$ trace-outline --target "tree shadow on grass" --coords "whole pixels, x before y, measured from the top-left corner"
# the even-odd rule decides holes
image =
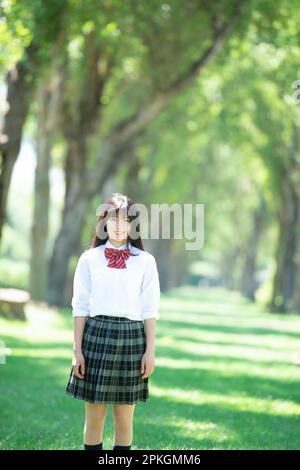
[[[291,400],[298,403],[299,397],[300,383],[296,381],[287,383],[281,380],[243,375],[226,376],[226,366],[223,374],[212,370],[202,370],[193,368],[193,356],[190,354],[191,368],[175,369],[156,366],[155,372],[149,381],[150,399],[146,402],[138,405],[134,422],[134,448],[143,449],[185,449],[281,448],[291,449],[296,447],[296,438],[299,427],[299,416],[287,415],[273,415],[265,410],[251,411],[239,408],[244,404],[229,405],[218,403],[193,403],[188,394],[194,390],[200,393],[224,396],[241,396],[269,399]],[[71,361],[58,356],[55,351],[57,344],[53,345],[53,356],[40,358],[38,353],[41,348],[37,348],[37,357],[10,356],[2,370],[2,384],[5,388],[5,392],[2,396],[2,414],[1,419],[5,430],[1,448],[82,449],[82,430],[84,415],[84,401],[66,395],[65,390],[71,367]],[[107,420],[105,427],[105,442],[109,444],[108,433],[113,436],[113,427],[112,420]],[[151,393],[152,385],[166,391],[165,395],[157,396]],[[166,359],[171,358],[174,351],[161,347],[159,353],[164,352]],[[174,393],[176,389],[181,390],[178,399]],[[181,399],[186,391],[186,403]],[[22,347],[26,346],[25,341],[21,341]]]
[[[290,338],[300,339],[300,334],[292,331],[282,331],[269,327],[255,327],[244,325],[238,326],[222,324],[222,320],[224,320],[224,316],[220,316],[220,320],[219,324],[210,324],[201,322],[201,314],[199,313],[199,322],[191,321],[178,321],[174,319],[165,321],[165,326],[166,324],[170,336],[173,332],[171,331],[189,328],[198,329],[202,331],[214,332],[228,334],[241,334],[248,335],[246,334],[265,336],[275,336],[292,337]],[[236,316],[234,316],[235,322],[243,321]],[[185,311],[185,315],[189,318],[191,313]],[[162,331],[164,327],[163,320],[160,320],[162,327]],[[181,312],[173,311],[173,313],[179,313]]]
[[[219,341],[215,339],[211,340],[201,337],[201,339],[198,339],[193,335],[180,334],[180,329],[178,334],[172,334],[172,337],[175,338],[175,341],[180,341],[189,342],[193,348],[193,344],[197,345],[202,344],[213,346],[228,347],[226,346],[235,347],[240,347],[249,349],[252,348],[253,350],[257,349],[268,352],[272,351],[288,352],[293,353],[293,351],[287,350],[286,346],[279,347],[276,343],[276,347],[262,343],[258,343],[246,342],[247,335],[245,335],[245,341],[236,341],[236,339],[230,340],[223,340]],[[295,344],[295,352],[297,349],[299,345]],[[285,361],[282,363],[289,363],[289,361]],[[162,331],[160,336],[164,336]],[[277,365],[279,363],[276,361]]]
[[[299,417],[291,415],[279,416],[257,411],[242,410],[238,408],[227,408],[221,404],[188,404],[159,397],[152,399],[151,405],[155,411],[155,416],[149,424],[157,436],[164,435],[165,437],[161,443],[163,447],[157,447],[147,436],[147,431],[143,431],[143,435],[139,440],[139,444],[142,448],[159,449],[197,449],[201,450],[218,449],[298,449],[299,445],[298,439]],[[161,422],[157,423],[158,418]]]
[[[293,380],[275,379],[253,375],[249,370],[249,374],[245,374],[230,372],[225,363],[222,372],[219,370],[195,368],[191,360],[191,367],[173,369],[156,365],[155,371],[155,375],[160,387],[167,389],[171,385],[172,388],[178,388],[184,391],[190,392],[194,391],[208,393],[222,395],[226,397],[235,396],[242,396],[252,398],[268,400],[285,400],[300,404],[300,380]],[[205,359],[210,360],[209,354]],[[170,356],[165,355],[166,359]]]
[[[60,349],[65,348],[70,350],[70,358],[72,354],[72,346],[71,342],[63,342],[45,341],[39,343],[35,341],[37,339],[29,340],[17,338],[11,335],[2,335],[1,340],[5,342],[5,347],[13,349],[19,348],[22,349],[34,349],[38,350],[55,349]]]
[[[230,365],[242,365],[243,363],[247,366],[250,375],[251,367],[264,367],[269,370],[270,368],[278,366],[283,367],[293,367],[297,370],[298,365],[291,362],[292,361],[267,360],[248,357],[240,357],[228,355],[223,353],[219,355],[211,353],[207,354],[199,353],[195,352],[195,353],[183,351],[178,351],[175,344],[173,348],[169,347],[159,346],[159,351],[155,356],[162,361],[164,357],[168,360],[169,359],[180,361],[181,360],[187,360],[191,361],[193,369],[194,368],[202,369],[201,365],[197,365],[197,363],[205,362],[209,361],[218,366],[223,365],[225,370],[229,370]]]

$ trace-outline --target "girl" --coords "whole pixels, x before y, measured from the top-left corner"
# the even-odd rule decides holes
[[[154,371],[156,321],[159,317],[160,287],[157,265],[154,256],[144,250],[140,234],[139,225],[135,226],[136,233],[133,240],[133,222],[139,214],[131,215],[134,201],[119,193],[114,193],[105,203],[106,210],[99,217],[91,248],[84,251],[79,258],[74,275],[72,304],[74,321],[74,339],[72,367],[66,389],[66,393],[85,402],[84,450],[103,450],[103,430],[107,413],[107,403],[113,403],[114,435],[113,450],[130,450],[133,436],[133,418],[136,402],[141,401],[146,402],[149,397],[148,378]]]

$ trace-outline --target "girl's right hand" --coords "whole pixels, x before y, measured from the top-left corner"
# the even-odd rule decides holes
[[[73,358],[72,362],[73,370],[75,376],[81,379],[83,379],[85,374],[85,360],[83,355],[82,352],[74,352],[73,354]]]

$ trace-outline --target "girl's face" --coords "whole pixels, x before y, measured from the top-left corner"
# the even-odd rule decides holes
[[[129,233],[130,227],[130,221],[129,217],[116,215],[109,217],[107,220],[107,227],[108,237],[119,242],[124,241],[124,244],[126,241]]]

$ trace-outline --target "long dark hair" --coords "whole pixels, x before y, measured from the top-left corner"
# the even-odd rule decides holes
[[[114,216],[118,216],[121,213],[123,216],[127,216],[131,221],[135,220],[140,214],[138,210],[134,210],[134,214],[128,214],[130,207],[136,203],[130,198],[120,193],[114,193],[104,201],[104,204],[107,209],[106,209],[100,213],[97,223],[96,232],[93,237],[91,247],[96,247],[100,245],[105,244],[108,238],[107,229],[107,219],[112,212]],[[128,235],[127,240],[134,246],[144,251],[145,251],[140,235],[134,239],[131,238],[129,234]],[[107,236],[104,238],[99,238],[97,235],[97,228],[102,232],[100,233],[106,232]],[[140,224],[137,224],[135,228],[136,232],[140,234]]]

